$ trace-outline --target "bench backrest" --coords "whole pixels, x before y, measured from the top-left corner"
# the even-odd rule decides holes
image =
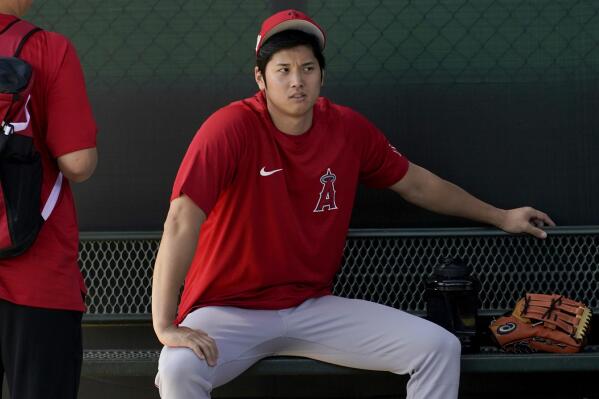
[[[426,310],[423,298],[423,281],[445,257],[460,257],[470,263],[482,284],[481,293],[481,314],[497,314],[512,308],[516,300],[527,292],[557,292],[586,303],[595,311],[599,310],[599,227],[553,228],[545,241],[526,236],[509,235],[496,230],[478,228],[460,229],[351,230],[348,235],[342,269],[335,282],[334,291],[337,295],[371,300],[421,315]],[[150,318],[151,279],[153,266],[160,239],[160,232],[141,233],[81,233],[80,263],[89,288],[85,320],[146,320]]]

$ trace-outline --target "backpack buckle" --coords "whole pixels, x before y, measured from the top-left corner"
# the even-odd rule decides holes
[[[14,132],[14,127],[12,124],[3,122],[0,128],[1,128],[4,135],[9,136],[13,134]]]

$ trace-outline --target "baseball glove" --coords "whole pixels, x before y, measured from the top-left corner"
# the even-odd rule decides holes
[[[571,353],[579,352],[585,344],[590,327],[592,313],[590,309],[582,303],[572,300],[561,295],[551,295],[528,293],[518,301],[511,315],[504,316],[492,321],[489,327],[498,345],[507,352],[521,353],[542,352]]]

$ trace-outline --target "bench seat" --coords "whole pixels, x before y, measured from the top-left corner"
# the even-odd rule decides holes
[[[463,373],[527,373],[558,372],[599,372],[599,346],[587,346],[583,352],[575,354],[551,354],[545,353],[523,354],[508,354],[489,347],[484,347],[481,353],[462,355],[461,367]],[[118,376],[126,377],[155,375],[160,351],[155,349],[141,350],[85,350],[82,373],[85,376],[103,377]],[[262,360],[245,372],[246,376],[282,376],[305,375],[347,375],[371,373],[376,372],[337,366],[305,358],[289,357],[273,357]]]

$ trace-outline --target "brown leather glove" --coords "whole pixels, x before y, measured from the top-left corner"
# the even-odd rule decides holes
[[[586,339],[589,331],[592,314],[591,310],[584,304],[556,294],[551,295],[527,293],[525,297],[518,301],[511,315],[501,317],[492,321],[489,327],[499,346],[506,351],[518,353],[543,352],[570,353],[579,352],[586,343]]]

